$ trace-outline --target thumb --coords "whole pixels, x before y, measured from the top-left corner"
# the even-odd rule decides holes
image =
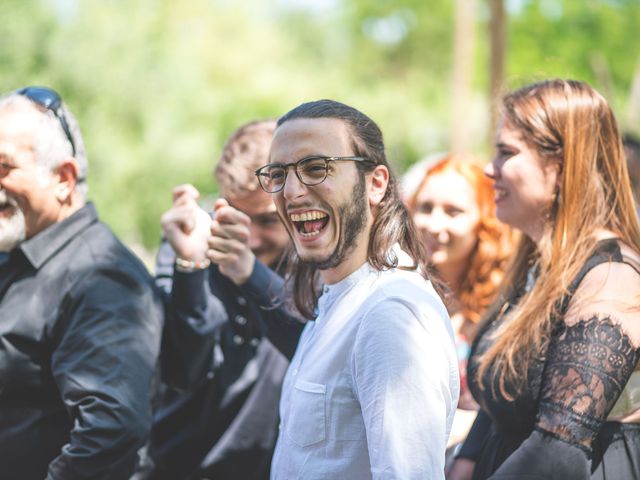
[[[229,205],[228,201],[222,198],[218,199],[217,199],[214,204],[214,211],[218,211],[220,208],[224,207],[229,206]]]

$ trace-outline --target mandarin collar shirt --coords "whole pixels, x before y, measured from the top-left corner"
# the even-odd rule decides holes
[[[281,425],[272,467],[272,480],[341,478],[353,480],[366,479],[444,479],[444,453],[459,394],[459,379],[451,325],[446,309],[429,282],[418,273],[397,268],[379,272],[367,263],[337,284],[324,286],[318,305],[316,321],[307,323],[285,378],[280,405]],[[402,265],[412,263],[405,253],[395,248]]]
[[[64,220],[53,225],[20,244],[0,267],[0,462],[3,479],[128,479],[137,461],[137,450],[144,444],[150,427],[152,382],[159,349],[162,321],[161,303],[145,267],[120,243],[106,226],[99,221],[93,205],[88,204]]]

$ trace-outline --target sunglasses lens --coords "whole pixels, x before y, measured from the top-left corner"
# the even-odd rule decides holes
[[[45,87],[26,87],[17,91],[18,94],[24,96],[44,108],[51,111],[58,119],[65,134],[71,145],[74,157],[76,153],[75,144],[71,135],[71,133],[63,111],[60,109],[62,102],[60,95],[53,90]]]
[[[19,94],[23,95],[31,100],[47,109],[57,109],[61,103],[61,97],[54,91],[46,88],[36,87],[27,87],[18,91]]]

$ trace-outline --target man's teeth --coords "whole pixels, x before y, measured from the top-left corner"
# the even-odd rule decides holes
[[[321,219],[327,217],[327,214],[317,211],[312,211],[310,212],[306,212],[299,214],[290,214],[290,219],[295,222],[309,221]]]
[[[318,230],[319,231],[314,231],[307,233],[303,232],[299,232],[301,236],[306,238],[313,237],[319,235],[320,231]]]

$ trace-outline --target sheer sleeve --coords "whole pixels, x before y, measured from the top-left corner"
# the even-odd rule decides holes
[[[585,277],[572,299],[566,315],[552,336],[547,353],[545,370],[542,383],[539,409],[534,433],[509,457],[492,478],[556,478],[569,479],[588,478],[592,442],[597,435],[635,368],[640,356],[640,316],[640,275],[631,266],[621,263],[606,263],[592,269]]]
[[[589,272],[576,293],[556,338],[551,342],[547,356],[547,366],[542,388],[537,428],[562,440],[582,448],[590,454],[591,444],[618,398],[636,366],[640,354],[638,328],[638,315],[640,311],[637,301],[640,290],[640,276],[628,264],[601,264]]]

